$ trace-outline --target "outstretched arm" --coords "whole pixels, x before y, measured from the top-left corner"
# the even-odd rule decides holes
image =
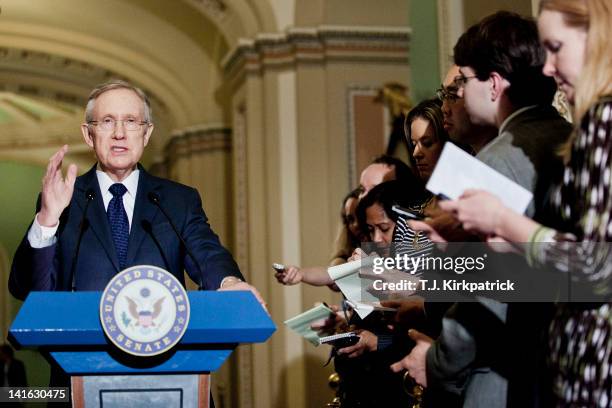
[[[51,157],[42,181],[42,191],[40,195],[35,218],[14,257],[9,280],[9,292],[18,299],[24,299],[30,291],[54,290],[55,284],[54,272],[56,268],[55,252],[56,248],[54,235],[59,225],[61,215],[70,203],[73,194],[77,168],[75,164],[70,165],[65,177],[63,176],[61,166],[69,146],[65,145]]]
[[[327,267],[302,267],[290,265],[283,270],[274,274],[279,283],[286,285],[294,285],[303,282],[315,286],[324,286],[332,284],[332,280],[327,272]]]

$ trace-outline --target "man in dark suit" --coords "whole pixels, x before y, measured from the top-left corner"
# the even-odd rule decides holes
[[[9,291],[19,299],[24,299],[31,290],[102,290],[116,273],[132,265],[149,264],[166,269],[183,282],[183,270],[204,289],[249,290],[264,304],[257,290],[245,282],[231,255],[221,244],[209,225],[198,193],[195,189],[150,175],[138,163],[153,131],[150,105],[146,95],[139,89],[124,81],[112,81],[96,88],[90,95],[86,109],[86,122],[80,127],[86,143],[94,150],[98,163],[82,176],[76,178],[77,168],[71,163],[64,178],[61,168],[67,146],[62,147],[50,160],[44,178],[35,218],[15,255],[9,280]],[[173,223],[185,243],[183,244],[173,229]]]

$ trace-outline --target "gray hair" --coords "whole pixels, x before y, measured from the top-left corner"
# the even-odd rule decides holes
[[[143,90],[123,80],[111,80],[95,87],[90,94],[86,105],[85,120],[88,123],[94,120],[93,115],[93,111],[96,99],[102,94],[108,91],[116,89],[127,89],[136,93],[144,103],[144,121],[149,124],[153,124],[152,111],[149,100],[149,99]]]

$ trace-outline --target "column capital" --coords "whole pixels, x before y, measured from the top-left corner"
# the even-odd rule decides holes
[[[408,53],[412,30],[406,27],[344,26],[323,25],[315,27],[294,27],[279,33],[265,33],[249,39],[240,39],[238,43],[225,57],[221,63],[226,76],[233,78],[245,73],[257,73],[268,67],[280,67],[302,63],[324,64],[333,61],[363,63],[364,61],[408,64]]]

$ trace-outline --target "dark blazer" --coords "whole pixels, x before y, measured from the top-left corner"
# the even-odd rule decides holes
[[[218,289],[223,278],[230,275],[243,278],[231,255],[220,243],[207,221],[199,194],[195,189],[164,179],[151,176],[141,166],[128,246],[127,267],[142,264],[154,265],[166,269],[184,283],[183,270],[205,289]],[[63,291],[72,289],[71,268],[87,198],[86,194],[90,189],[95,195],[88,208],[82,234],[82,239],[75,269],[76,289],[80,291],[101,291],[120,268],[94,166],[91,170],[76,179],[74,192],[70,204],[61,215],[56,244],[46,248],[34,249],[30,245],[26,235],[15,253],[9,280],[9,290],[17,299],[24,299],[30,291]],[[147,198],[150,191],[158,194],[160,204],[168,214],[197,260],[202,270],[200,274],[161,211]]]

